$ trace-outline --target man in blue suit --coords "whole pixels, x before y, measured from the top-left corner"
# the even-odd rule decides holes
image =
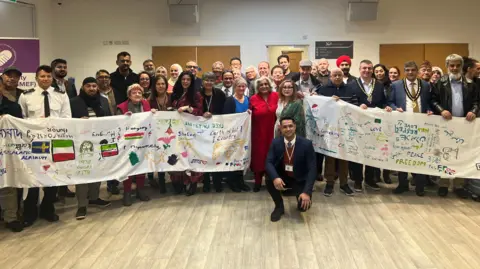
[[[399,112],[416,113],[422,113],[432,115],[433,113],[430,106],[430,84],[427,82],[417,78],[418,74],[418,67],[415,62],[411,61],[404,64],[405,79],[396,81],[391,86],[391,93],[388,100],[388,105],[394,110]],[[399,185],[394,191],[395,194],[400,194],[409,190],[408,173],[404,172],[399,172],[398,175],[399,181]],[[418,196],[425,196],[424,188],[426,181],[426,175],[412,174],[416,183],[415,191]]]
[[[282,135],[272,141],[268,154],[266,162],[266,170],[267,178],[266,183],[267,189],[275,204],[275,208],[271,215],[271,222],[279,221],[284,213],[284,206],[281,192],[290,189],[296,194],[297,202],[297,209],[303,213],[310,208],[311,204],[312,189],[315,181],[317,172],[315,152],[311,141],[299,136],[295,135],[296,127],[294,119],[289,117],[283,117],[280,122]]]

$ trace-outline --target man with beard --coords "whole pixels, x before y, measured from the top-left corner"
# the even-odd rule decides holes
[[[277,59],[278,66],[279,65],[283,67],[285,71],[285,79],[292,79],[293,81],[293,77],[297,75],[299,73],[291,72],[291,71],[289,67],[290,65],[290,59],[288,55],[284,54],[281,54]]]
[[[329,64],[328,60],[324,58],[318,60],[318,66],[317,64],[318,72],[317,79],[319,80],[322,85],[327,85],[329,81],[330,75],[330,71],[328,70]]]
[[[269,77],[270,73],[270,66],[268,62],[264,61],[263,61],[258,64],[258,69],[259,77],[264,77],[262,76]]]
[[[108,99],[101,96],[98,89],[97,80],[92,77],[84,79],[84,80],[78,96],[70,100],[71,111],[72,113],[72,118],[82,118],[86,119],[99,117],[110,116],[112,115],[109,108]],[[96,183],[80,184],[76,184],[78,207],[75,219],[80,220],[85,218],[87,213],[87,205],[102,207],[108,207],[111,203],[99,198],[99,191],[101,182],[94,182]],[[86,158],[89,154],[84,153]],[[93,157],[93,151],[90,156]]]
[[[257,71],[255,67],[253,65],[246,67],[246,76],[247,86],[249,90],[250,95],[251,97],[254,93],[255,95],[255,86],[254,88],[255,81],[258,77]]]
[[[50,63],[53,70],[53,80],[52,87],[60,90],[67,93],[68,97],[71,98],[77,96],[77,91],[74,82],[75,81],[71,78],[64,80],[68,73],[67,61],[63,59],[56,59]],[[67,186],[59,186],[58,189],[58,200],[65,202],[65,197],[71,198],[75,197],[75,193],[69,190]]]
[[[356,77],[352,76],[349,72],[351,67],[351,59],[350,57],[346,55],[343,55],[338,58],[337,57],[336,63],[337,67],[341,69],[342,70],[344,74],[343,81],[346,84],[348,84],[356,80]]]
[[[478,101],[478,93],[475,84],[467,82],[466,78],[462,76],[462,68],[464,63],[462,57],[456,54],[452,54],[446,57],[446,66],[449,74],[443,76],[436,84],[432,92],[432,108],[437,115],[441,115],[444,119],[449,120],[453,117],[465,117],[467,121],[474,121],[479,110]],[[453,178],[453,189],[457,196],[465,199],[469,197],[469,193],[464,188],[464,178]],[[438,195],[444,197],[448,195],[450,180],[449,178],[440,178],[439,184]]]
[[[18,99],[23,92],[23,90],[19,89],[18,86],[21,75],[22,77],[22,72],[14,66],[9,66],[11,67],[6,68],[3,73],[1,77],[3,80],[5,91],[3,92],[3,96],[7,98],[11,101],[16,103]]]
[[[214,88],[222,88],[223,84],[223,78],[222,76],[225,69],[223,62],[219,61],[216,62],[212,64],[212,72],[215,74],[216,78],[214,86]]]
[[[110,75],[111,83],[111,87],[113,88],[115,99],[116,104],[120,104],[127,100],[127,89],[130,85],[134,84],[139,83],[139,79],[137,74],[133,72],[130,68],[132,63],[131,59],[131,55],[127,52],[124,51],[117,54],[117,58],[116,63],[118,67],[117,70]]]
[[[198,92],[201,88],[203,84],[203,82],[201,78],[197,77],[198,68],[198,64],[197,63],[193,61],[190,61],[186,63],[185,67],[185,71],[189,71],[194,75],[195,79],[194,83],[195,87],[195,88]]]
[[[68,73],[68,70],[67,61],[63,59],[55,59],[55,60],[51,62],[51,67],[53,70],[53,78],[54,78],[53,82],[52,87],[57,88],[61,90],[66,92],[69,98],[73,98],[73,97],[77,96],[77,91],[75,86],[75,82],[73,78],[68,78],[66,81],[65,77],[66,77]]]
[[[433,72],[431,63],[427,60],[420,65],[419,74],[419,78],[425,81],[430,82]]]
[[[154,63],[153,60],[149,59],[148,59],[143,62],[143,67],[144,71],[148,73],[150,76],[150,78],[152,81],[155,76],[155,72],[156,68]]]
[[[361,109],[374,108],[381,108],[391,112],[391,108],[387,104],[383,83],[378,82],[373,77],[373,63],[369,60],[364,60],[360,62],[360,78],[353,81],[350,85],[355,96],[357,96]],[[363,179],[363,165],[357,163],[351,162],[350,165],[355,182],[354,188],[356,192],[361,192],[363,189],[362,185]],[[365,166],[365,185],[374,190],[379,190],[380,188],[374,180],[374,168],[370,166]]]
[[[396,80],[391,86],[391,93],[389,96],[389,100],[388,104],[395,110],[399,112],[412,113],[424,113],[429,115],[433,114],[430,107],[430,85],[429,83],[418,78],[418,68],[415,62],[407,62],[404,66],[404,70],[406,78],[403,80]],[[395,194],[400,194],[409,191],[408,173],[404,172],[398,172],[399,185],[394,191]],[[415,174],[411,173],[416,182],[416,186],[415,191],[418,196],[424,196],[425,194],[424,188],[426,176],[421,174]]]

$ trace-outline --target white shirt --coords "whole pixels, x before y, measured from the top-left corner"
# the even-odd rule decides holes
[[[373,78],[368,85],[363,79],[362,77],[361,80],[361,81],[365,91],[368,94],[366,95],[371,95],[374,88],[373,82]]]
[[[409,112],[413,113],[413,102],[407,95],[406,100],[406,112]],[[412,96],[414,96],[412,90],[412,82],[407,79],[407,88]],[[419,94],[419,86],[417,82],[419,81],[415,80],[414,79],[415,87],[414,85],[416,93]],[[421,104],[421,98],[419,95],[419,97],[417,100],[418,107],[420,112],[422,111]]]
[[[294,140],[288,141],[285,137],[284,140],[285,146],[288,146],[289,141],[293,147],[294,146],[296,141],[296,136],[292,139]]]
[[[42,93],[44,90],[37,85],[32,91],[24,91],[19,98],[18,102],[22,109],[22,113],[24,118],[41,118],[45,116],[44,109],[44,99],[45,97]],[[50,86],[46,91],[48,92],[50,112],[50,117],[59,118],[71,118],[71,111],[69,98],[66,92],[61,92],[57,90]]]
[[[233,88],[232,86],[228,88],[227,88],[224,86],[223,85],[221,90],[225,93],[226,97],[229,97],[233,95]]]

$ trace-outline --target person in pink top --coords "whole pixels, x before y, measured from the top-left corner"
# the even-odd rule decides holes
[[[254,173],[255,181],[254,193],[260,191],[263,177],[265,173],[265,165],[266,159],[270,145],[274,137],[274,131],[276,119],[276,113],[279,97],[277,93],[272,91],[273,87],[272,81],[267,77],[262,77],[256,80],[255,90],[257,88],[257,93],[251,97],[249,107],[252,112],[252,138],[251,159],[251,169]]]

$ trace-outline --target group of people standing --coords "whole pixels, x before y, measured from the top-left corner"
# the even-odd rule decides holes
[[[14,67],[5,69],[0,82],[1,113],[24,118],[57,117],[66,118],[90,118],[146,112],[173,111],[209,118],[215,115],[249,112],[252,118],[251,170],[255,182],[252,191],[259,192],[265,176],[267,189],[275,203],[275,209],[271,217],[272,221],[278,221],[283,213],[283,203],[280,193],[297,195],[299,209],[305,211],[310,207],[313,184],[325,176],[327,182],[324,192],[324,196],[332,196],[335,180],[339,178],[341,191],[351,196],[355,192],[348,186],[348,174],[354,182],[354,191],[362,191],[364,182],[367,187],[378,190],[379,169],[329,157],[314,152],[311,142],[305,139],[305,116],[303,110],[303,97],[313,95],[327,96],[359,106],[364,109],[376,107],[403,112],[437,114],[448,120],[453,116],[474,120],[478,112],[479,63],[474,59],[451,55],[446,58],[447,75],[443,77],[441,68],[432,68],[428,62],[423,63],[419,68],[415,62],[407,62],[404,66],[405,78],[400,80],[401,72],[398,67],[387,68],[380,64],[374,66],[370,60],[360,61],[360,78],[350,76],[351,60],[347,55],[337,59],[337,67],[329,70],[328,61],[322,59],[315,63],[309,60],[301,60],[299,73],[291,72],[289,55],[279,55],[277,64],[271,68],[268,62],[261,62],[257,68],[249,65],[242,74],[242,61],[237,57],[230,59],[230,69],[226,69],[223,62],[215,62],[212,66],[212,72],[205,72],[201,78],[197,78],[198,66],[194,61],[187,62],[183,70],[181,65],[175,64],[170,67],[170,78],[165,67],[156,68],[152,59],[143,62],[144,71],[137,74],[130,68],[132,61],[129,52],[122,52],[117,55],[117,70],[111,73],[103,69],[98,71],[94,77],[88,77],[83,80],[81,89],[77,92],[73,79],[67,79],[67,62],[62,59],[55,59],[50,66],[41,65],[36,72],[37,87],[24,91],[17,89],[21,71]],[[33,224],[38,217],[54,222],[60,220],[53,205],[56,201],[76,196],[78,200],[77,219],[85,219],[88,206],[108,207],[111,203],[99,198],[100,183],[76,185],[76,193],[71,192],[67,186],[43,188],[45,194],[39,209],[37,205],[39,188],[30,188],[22,207],[20,191],[13,188],[0,188],[0,200],[7,228],[17,232]],[[174,193],[190,195],[196,194],[198,182],[203,182],[203,192],[211,191],[211,181],[216,192],[223,191],[223,181],[233,192],[250,191],[250,187],[245,183],[243,171],[206,173],[179,171],[169,173]],[[153,174],[131,176],[123,180],[123,206],[130,206],[133,202],[133,195],[142,202],[150,200],[145,190],[145,180],[162,193],[166,192],[165,182],[166,174],[160,171],[156,180]],[[423,196],[426,176],[414,174],[417,195]],[[409,190],[406,173],[399,173],[399,185],[394,192],[401,193]],[[112,194],[120,194],[119,181],[110,179],[107,183],[107,190]],[[448,192],[448,180],[441,179],[438,194],[445,197]],[[466,197],[465,191],[457,180],[454,189],[459,196]],[[384,170],[383,176],[385,183],[391,183],[388,171]],[[16,215],[23,208],[21,219]],[[131,187],[134,182],[136,186],[134,194]],[[300,150],[305,153],[297,155]]]

